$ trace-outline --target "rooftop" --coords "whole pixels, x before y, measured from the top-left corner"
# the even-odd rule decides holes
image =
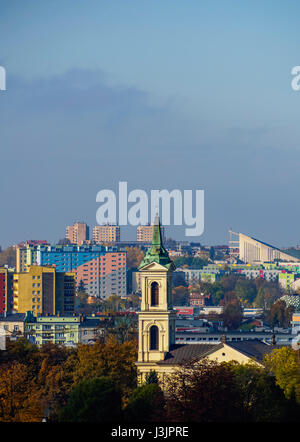
[[[204,358],[219,349],[223,348],[224,344],[223,342],[216,344],[196,344],[174,345],[163,361],[158,362],[159,365],[176,365],[195,360]],[[252,341],[230,342],[225,342],[226,345],[238,351],[248,357],[256,360],[261,363],[265,355],[271,352],[271,351],[281,347],[278,345],[269,345],[257,340]]]
[[[13,322],[20,321],[20,322],[24,321],[25,317],[25,313],[16,313],[12,314],[5,314],[7,315],[1,314],[0,317],[0,322]]]

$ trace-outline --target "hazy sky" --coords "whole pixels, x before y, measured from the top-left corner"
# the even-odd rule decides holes
[[[92,226],[96,224],[96,193],[102,189],[117,190],[118,181],[127,181],[130,189],[205,189],[205,231],[201,237],[184,237],[184,228],[167,228],[168,236],[211,244],[227,244],[229,227],[280,247],[300,243],[299,175],[300,165],[300,93],[291,89],[291,68],[300,64],[300,1],[253,1],[109,0],[18,0],[0,0],[0,63],[7,71],[7,90],[0,92],[0,243],[3,247],[27,239],[44,239],[55,242],[64,236],[66,225],[82,219]],[[135,228],[124,229],[123,239],[135,239]]]

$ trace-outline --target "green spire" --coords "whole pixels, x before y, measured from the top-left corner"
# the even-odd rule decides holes
[[[142,262],[139,267],[139,269],[153,262],[156,262],[168,268],[171,266],[172,262],[167,252],[164,248],[162,242],[162,238],[160,224],[159,216],[157,214],[154,221],[153,229],[152,244],[147,251]]]

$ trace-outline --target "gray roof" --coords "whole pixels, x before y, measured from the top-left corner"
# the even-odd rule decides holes
[[[92,328],[99,327],[101,324],[104,328],[104,326],[103,322],[99,319],[95,318],[96,319],[85,318],[80,324],[79,322],[80,327],[90,327]]]
[[[6,314],[6,316],[2,314],[0,316],[0,322],[14,322],[18,321],[19,322],[23,322],[25,318],[26,314],[24,313],[16,313],[14,314]]]
[[[278,345],[268,345],[261,341],[257,340],[247,340],[249,341],[231,342],[226,342],[227,345],[236,350],[242,353],[249,358],[253,358],[259,362],[262,362],[264,356],[270,352],[275,349],[282,348]]]
[[[164,360],[158,362],[159,366],[161,364],[175,364],[175,365],[190,361],[196,359],[203,358],[205,354],[216,348],[218,346],[215,344],[187,344],[185,345],[174,345],[170,351],[166,355]]]

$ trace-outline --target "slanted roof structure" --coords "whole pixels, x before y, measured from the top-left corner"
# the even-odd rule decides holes
[[[273,350],[281,347],[277,345],[270,345],[258,340],[235,342],[223,340],[218,344],[192,344],[174,345],[166,355],[164,360],[156,363],[159,365],[178,365],[193,361],[199,360],[209,356],[221,349],[226,345],[237,351],[245,356],[258,362],[262,363],[265,355],[270,353]]]

